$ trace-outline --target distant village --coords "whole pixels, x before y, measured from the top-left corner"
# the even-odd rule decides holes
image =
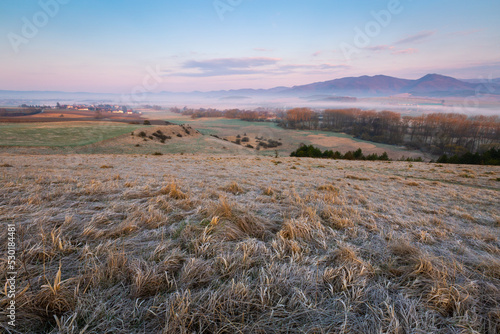
[[[141,112],[137,112],[131,108],[125,106],[105,104],[94,105],[94,104],[89,105],[85,104],[72,104],[74,105],[61,104],[58,102],[55,107],[43,105],[44,106],[34,105],[30,105],[24,104],[19,107],[24,108],[47,109],[51,109],[55,110],[59,109],[64,110],[87,111],[98,112],[102,113],[125,114],[130,114],[128,115],[137,114],[141,114]]]

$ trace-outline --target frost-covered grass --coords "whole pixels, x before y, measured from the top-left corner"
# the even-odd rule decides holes
[[[500,225],[498,167],[469,166],[395,162],[362,162],[245,156],[163,155],[22,156],[2,154],[0,158],[0,222],[17,224],[18,261],[17,332],[80,333],[396,333],[496,333],[500,331]],[[5,283],[7,230],[1,230],[1,282]],[[7,298],[2,294],[0,301],[0,316],[5,319]]]

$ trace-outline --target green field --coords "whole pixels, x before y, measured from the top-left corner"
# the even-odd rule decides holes
[[[370,146],[372,151],[381,152],[381,150],[386,151],[394,158],[399,158],[402,156],[420,156],[422,152],[409,151],[397,146],[371,142],[355,138],[348,134],[323,131],[301,130],[286,130],[271,122],[250,122],[234,119],[207,118],[195,119],[185,116],[174,114],[169,114],[165,119],[176,124],[189,124],[203,134],[208,135],[217,135],[221,137],[249,134],[276,140],[280,140],[284,145],[277,149],[281,156],[288,155],[303,143],[307,145],[312,144],[319,147],[324,150],[329,149],[338,150],[343,152],[361,147],[364,151],[371,150],[363,147]],[[322,143],[313,141],[311,136],[319,136],[330,139]],[[267,155],[274,154],[275,149],[263,151],[257,153]],[[235,144],[227,143],[230,146]]]
[[[0,124],[0,146],[43,147],[74,147],[92,144],[121,135],[131,132],[141,127],[140,125],[133,125],[121,123],[101,122],[79,122],[65,123],[8,123]]]
[[[239,135],[246,135],[251,138],[258,137],[280,141],[283,145],[277,148],[278,154],[282,156],[287,156],[302,144],[317,146],[323,150],[329,149],[342,152],[352,151],[361,148],[366,153],[381,153],[385,150],[393,160],[403,156],[410,157],[422,156],[422,152],[408,151],[400,147],[376,143],[360,140],[346,134],[323,131],[293,130],[286,130],[271,122],[249,122],[240,120],[215,118],[192,119],[186,116],[168,114],[170,115],[149,115],[150,117],[163,119],[175,124],[188,124],[205,136],[198,137],[188,137],[163,144],[145,144],[141,142],[129,142],[121,140],[110,142],[106,140],[125,135],[145,126],[110,122],[68,122],[46,123],[0,123],[0,146],[6,151],[18,152],[21,148],[25,154],[36,148],[36,153],[55,153],[55,149],[62,153],[147,154],[154,152],[160,152],[164,154],[191,153],[229,154],[234,155],[275,155],[276,148],[257,151],[237,144],[210,137],[209,135],[216,135],[223,138]],[[433,157],[423,156],[428,160]]]

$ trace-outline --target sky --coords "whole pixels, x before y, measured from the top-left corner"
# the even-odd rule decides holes
[[[0,5],[0,90],[53,91],[118,93],[171,91],[176,92],[221,90],[247,88],[265,88],[300,85],[343,77],[382,74],[415,80],[431,72],[465,79],[500,78],[500,0],[467,1],[463,0],[272,0],[141,0],[1,0]]]

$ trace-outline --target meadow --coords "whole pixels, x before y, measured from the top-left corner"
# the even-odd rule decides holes
[[[160,118],[176,124],[188,124],[204,135],[216,135],[222,138],[231,138],[238,135],[242,136],[246,135],[251,138],[260,137],[279,141],[284,144],[277,148],[256,153],[254,150],[242,149],[230,144],[226,145],[226,149],[221,151],[219,145],[214,146],[212,141],[207,145],[199,146],[194,152],[205,153],[215,151],[215,153],[253,154],[266,155],[274,155],[276,149],[281,156],[287,156],[298,148],[301,144],[314,145],[320,148],[343,152],[352,151],[362,148],[364,152],[381,154],[386,151],[392,159],[398,159],[403,156],[415,158],[422,157],[428,160],[435,158],[431,155],[397,146],[371,142],[359,139],[344,133],[338,133],[326,131],[300,130],[287,130],[280,127],[274,122],[249,122],[236,119],[208,118],[191,119],[190,117],[168,112],[145,112],[147,116],[154,118]],[[180,153],[176,151],[171,153]]]
[[[93,144],[108,139],[113,138],[138,129],[141,125],[133,125],[124,123],[108,122],[82,122],[74,121],[76,122],[44,123],[0,123],[0,146],[33,147],[75,147]]]
[[[156,126],[104,121],[76,121],[33,123],[0,123],[0,152],[19,154],[115,154],[150,154],[157,152],[164,154],[192,153],[207,154],[260,155],[275,156],[277,150],[279,156],[287,156],[302,144],[311,144],[324,149],[338,150],[342,152],[354,151],[361,147],[364,152],[381,154],[386,151],[391,159],[398,159],[403,156],[416,158],[421,156],[428,160],[436,158],[421,152],[408,150],[401,147],[388,145],[360,140],[346,134],[322,131],[285,130],[270,122],[248,122],[239,120],[206,118],[193,120],[188,117],[171,113],[166,114],[150,114],[151,118],[166,120],[174,124],[187,124],[204,136],[185,136],[181,138],[174,137],[165,144],[150,142],[130,141],[130,132],[151,129]],[[222,140],[245,134],[253,139],[259,137],[280,141],[284,144],[276,148],[259,151]],[[220,136],[220,140],[210,135]],[[165,130],[170,127],[165,125]]]
[[[498,333],[500,329],[500,248],[499,167],[451,165],[399,162],[367,162],[202,154],[150,155],[15,155],[2,153],[0,157],[0,221],[17,225],[17,325],[15,329],[1,323],[5,332],[22,333]],[[0,316],[4,318],[9,299],[4,294],[0,298]],[[0,273],[4,282],[7,262],[3,255],[0,259]],[[0,240],[6,240],[8,229],[2,229]],[[7,243],[2,241],[1,252],[5,255]]]

